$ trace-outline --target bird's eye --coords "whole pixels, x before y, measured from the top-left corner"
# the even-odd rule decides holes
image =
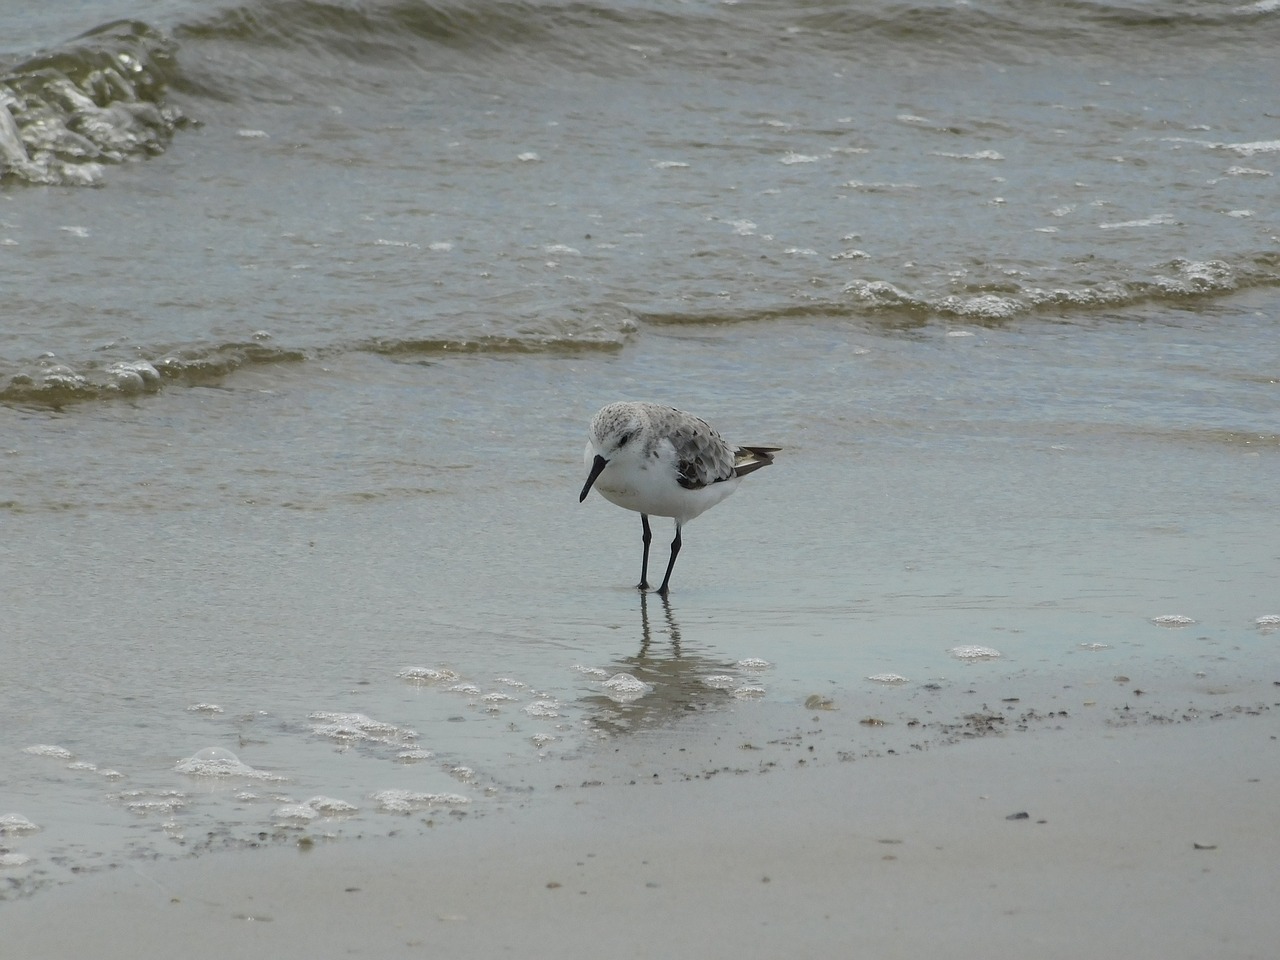
[[[619,437],[618,446],[622,447],[628,444],[632,437],[632,434],[628,432],[629,433],[624,433]]]

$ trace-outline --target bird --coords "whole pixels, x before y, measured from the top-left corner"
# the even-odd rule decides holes
[[[682,544],[682,526],[732,494],[744,476],[773,463],[780,446],[730,446],[706,421],[672,407],[648,402],[621,401],[608,404],[598,411],[591,422],[583,460],[589,472],[578,501],[583,503],[593,488],[610,502],[641,514],[643,554],[639,590],[650,590],[647,573],[651,532],[649,516],[671,517],[675,522],[675,533],[664,578],[656,592],[666,599],[674,566]]]

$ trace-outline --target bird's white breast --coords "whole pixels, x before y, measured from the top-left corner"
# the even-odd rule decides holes
[[[657,456],[643,456],[630,452],[619,453],[608,464],[594,484],[594,489],[615,505],[647,515],[670,517],[682,523],[694,518],[729,495],[738,486],[738,477],[694,490],[680,486],[674,462],[674,452],[667,441],[660,441],[656,448]],[[589,442],[583,455],[586,465],[591,466],[596,455],[595,447]]]

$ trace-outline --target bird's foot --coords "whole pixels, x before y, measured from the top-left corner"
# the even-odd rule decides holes
[[[641,591],[646,591],[650,589],[650,586],[647,580],[642,580],[637,586],[636,588]]]

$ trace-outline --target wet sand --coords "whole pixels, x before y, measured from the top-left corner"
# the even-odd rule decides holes
[[[523,955],[565,958],[795,956],[1117,958],[1272,958],[1280,931],[1273,895],[1280,875],[1280,709],[1270,702],[1259,709],[1163,725],[1050,727],[871,759],[836,760],[841,735],[819,723],[791,738],[765,773],[714,766],[745,746],[703,725],[680,740],[637,741],[601,763],[633,774],[572,785],[456,823],[447,815],[423,837],[227,853],[179,862],[136,863],[0,907],[7,957],[126,959],[172,952],[193,960],[243,955],[275,958]],[[673,773],[672,754],[688,757],[686,776]]]

